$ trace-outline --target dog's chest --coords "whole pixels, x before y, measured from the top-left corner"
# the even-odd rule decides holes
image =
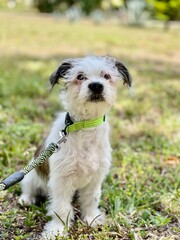
[[[87,181],[90,181],[95,175],[100,173],[98,172],[104,171],[109,168],[110,162],[110,146],[109,142],[108,135],[104,129],[100,129],[100,131],[94,130],[96,131],[91,131],[81,132],[74,134],[68,135],[68,140],[65,144],[63,149],[61,153],[62,153],[61,157],[65,157],[64,158],[61,163],[61,168],[65,170],[66,168],[66,172],[63,171],[66,176],[70,176],[74,178],[78,185],[87,184]]]
[[[73,143],[69,145],[73,146],[73,152],[76,152],[76,159],[74,159],[77,173],[79,174],[82,172],[86,173],[84,174],[89,174],[95,172],[100,168],[103,163],[105,152],[105,151],[102,140],[101,141],[100,137],[97,132],[93,132],[92,134],[87,134],[83,133],[77,134],[74,136]]]

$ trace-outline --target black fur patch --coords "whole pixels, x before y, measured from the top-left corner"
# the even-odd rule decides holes
[[[72,68],[72,66],[71,62],[63,62],[58,68],[50,77],[50,80],[49,78],[52,88],[53,88],[55,84],[57,84],[59,79],[62,78],[64,78],[68,70]]]
[[[130,88],[132,85],[132,79],[130,74],[128,70],[121,62],[117,61],[116,60],[115,65],[116,67],[119,72],[122,76],[124,81],[124,84],[127,84]]]

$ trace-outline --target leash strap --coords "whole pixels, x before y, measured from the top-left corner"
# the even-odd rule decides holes
[[[46,160],[48,158],[49,158],[55,151],[56,153],[57,147],[58,149],[57,144],[53,143],[51,143],[41,154],[23,169],[19,172],[21,172],[25,175],[29,173],[30,171],[38,166],[42,165]]]
[[[60,136],[61,136],[58,142],[56,143],[51,143],[37,158],[32,161],[24,168],[21,171],[17,172],[14,173],[5,179],[1,182],[0,183],[0,191],[5,190],[19,182],[23,179],[25,175],[29,173],[30,171],[38,166],[42,165],[53,153],[58,151],[60,149],[60,145],[61,143],[66,141],[66,139],[65,135],[60,132]]]

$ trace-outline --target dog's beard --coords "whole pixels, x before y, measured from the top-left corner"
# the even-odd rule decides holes
[[[89,96],[88,101],[91,102],[97,102],[95,103],[100,102],[105,102],[105,99],[103,95],[101,94],[97,94],[93,93]]]

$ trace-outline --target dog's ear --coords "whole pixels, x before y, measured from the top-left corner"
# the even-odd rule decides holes
[[[68,71],[73,67],[72,62],[69,58],[68,60],[66,60],[63,62],[62,63],[56,70],[56,71],[53,72],[49,79],[52,89],[56,83],[57,84],[59,79],[61,78],[65,78]]]
[[[120,74],[122,77],[124,82],[123,83],[128,85],[130,88],[132,85],[132,79],[130,74],[128,70],[123,63],[122,63],[117,59],[113,57],[109,56],[106,56],[104,57],[108,60],[106,61],[113,62],[114,66]]]
[[[124,65],[125,64],[122,64],[119,60],[115,59],[115,66],[120,74],[122,75],[124,83],[123,81],[123,83],[128,85],[130,88],[132,85],[132,79],[130,74],[128,70]]]

